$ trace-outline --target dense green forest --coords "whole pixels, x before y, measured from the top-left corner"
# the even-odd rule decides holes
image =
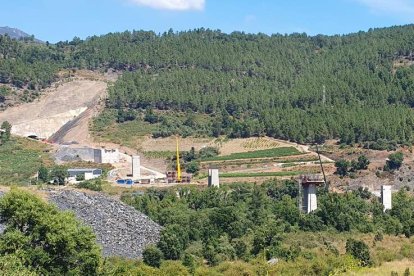
[[[408,237],[414,235],[414,198],[403,189],[393,196],[393,209],[384,213],[382,205],[377,198],[362,188],[345,194],[329,193],[319,190],[318,208],[315,212],[306,215],[299,212],[297,205],[298,192],[297,183],[292,181],[279,182],[272,180],[260,186],[245,184],[235,184],[218,189],[183,188],[164,190],[149,190],[143,195],[126,195],[122,199],[164,226],[157,248],[148,248],[150,257],[143,260],[154,266],[159,266],[159,259],[174,260],[182,260],[187,267],[194,270],[206,260],[210,266],[215,266],[223,262],[240,260],[248,263],[259,257],[268,259],[275,258],[297,264],[297,270],[291,270],[290,274],[305,275],[327,275],[345,265],[346,256],[340,255],[338,250],[329,239],[339,232],[343,237],[352,232],[351,237],[357,237],[364,233],[375,233],[375,242],[380,243],[384,235],[404,235]],[[346,253],[354,257],[360,266],[370,266],[381,261],[371,255],[366,244],[348,238]],[[323,265],[318,264],[318,256],[310,249],[314,247],[299,239],[292,243],[289,238],[302,236],[309,232],[326,235]],[[314,269],[306,272],[300,270],[304,263],[314,264]],[[354,245],[360,249],[354,251]]]
[[[375,141],[380,138],[400,143],[413,142],[414,115],[411,109],[414,104],[414,69],[410,64],[414,47],[414,25],[377,29],[346,35],[326,36],[322,35],[312,36],[296,33],[289,35],[248,34],[237,32],[228,34],[203,28],[185,32],[169,31],[158,35],[153,32],[139,31],[117,33],[90,37],[83,41],[77,38],[69,42],[60,42],[54,45],[40,45],[15,41],[5,37],[0,38],[0,82],[23,86],[33,89],[46,86],[56,77],[56,72],[61,68],[85,68],[95,70],[117,69],[126,72],[109,90],[108,108],[117,109],[119,122],[141,119],[135,114],[150,110],[155,114],[150,122],[159,124],[159,129],[154,132],[154,136],[166,136],[180,132],[180,125],[185,129],[185,134],[216,136],[225,134],[231,137],[244,137],[264,135],[303,142],[317,142],[329,138],[339,138],[344,143]],[[176,114],[194,114],[194,120],[176,119]]]

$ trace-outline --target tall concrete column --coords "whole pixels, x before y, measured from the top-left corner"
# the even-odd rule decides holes
[[[317,209],[317,202],[316,189],[316,185],[314,184],[306,184],[308,185],[303,185],[303,203],[302,201],[303,206],[303,210],[305,213],[309,213]]]
[[[141,179],[140,168],[140,156],[132,156],[132,178],[135,180],[139,180]]]
[[[381,188],[381,201],[384,207],[384,211],[391,209],[392,209],[392,199],[391,186],[389,185],[382,185]]]
[[[217,169],[209,169],[208,172],[208,186],[211,187],[219,187],[220,182],[219,181],[219,170]]]

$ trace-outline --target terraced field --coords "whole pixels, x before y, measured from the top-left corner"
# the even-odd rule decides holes
[[[302,154],[299,150],[294,147],[280,147],[278,148],[274,148],[270,149],[253,151],[237,153],[233,153],[229,155],[212,157],[212,158],[205,159],[202,161],[223,161],[230,160],[247,159],[270,158],[289,156]]]
[[[269,172],[249,173],[224,173],[220,174],[220,177],[225,178],[229,178],[248,177],[275,177],[292,176],[299,175],[303,173],[304,172],[298,171],[282,171],[280,172]]]

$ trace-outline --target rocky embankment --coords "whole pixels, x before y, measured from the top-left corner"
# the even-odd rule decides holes
[[[101,194],[88,194],[77,191],[64,190],[66,191],[50,191],[49,200],[58,206],[61,210],[70,210],[74,212],[78,218],[88,225],[92,227],[97,237],[97,242],[102,246],[104,256],[120,256],[130,258],[141,258],[143,251],[147,245],[157,243],[159,239],[161,227],[146,216],[133,208],[117,200]]]

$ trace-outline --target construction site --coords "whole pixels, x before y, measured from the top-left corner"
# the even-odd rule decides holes
[[[56,205],[61,210],[68,210],[92,229],[105,257],[118,257],[132,259],[142,259],[147,246],[159,244],[165,225],[150,217],[145,211],[128,206],[146,198],[152,192],[159,193],[154,201],[159,200],[167,194],[178,201],[186,202],[186,196],[195,193],[212,193],[225,202],[229,193],[236,199],[247,185],[253,190],[259,185],[265,195],[269,183],[275,187],[279,184],[293,183],[297,193],[295,197],[286,196],[270,202],[275,206],[286,205],[301,218],[312,218],[323,211],[325,205],[324,196],[338,192],[346,194],[351,186],[360,187],[357,179],[337,177],[334,161],[344,156],[356,156],[343,150],[331,153],[325,144],[322,153],[318,145],[306,145],[265,137],[231,139],[225,138],[202,138],[173,136],[166,138],[154,138],[148,135],[138,137],[139,145],[135,147],[100,140],[90,130],[91,121],[100,111],[105,98],[105,89],[96,91],[84,102],[66,106],[50,101],[63,91],[74,97],[82,92],[77,90],[78,84],[92,82],[99,87],[106,83],[99,80],[77,80],[73,83],[65,83],[50,92],[36,102],[14,107],[0,113],[0,120],[10,121],[12,125],[11,133],[28,141],[47,146],[43,153],[51,156],[54,165],[62,165],[68,173],[63,184],[55,179],[45,183],[47,187],[28,185],[25,189]],[[393,197],[401,185],[410,179],[409,168],[402,167],[401,174],[374,183],[369,189],[373,196],[371,200],[381,203],[384,215],[388,215],[393,206],[398,204]],[[369,157],[373,162],[368,169],[358,174],[359,178],[370,177],[369,171],[379,167],[385,156]],[[105,182],[105,189],[93,190],[79,184]],[[162,217],[171,212],[174,221],[177,209],[162,208]],[[34,117],[24,112],[25,108],[32,108],[40,113]],[[44,118],[41,111],[48,109],[51,105],[57,105],[52,110]],[[206,156],[199,153],[211,150],[215,154]],[[194,212],[193,207],[184,202],[183,206]],[[266,262],[276,265],[278,261],[274,258]],[[221,208],[225,213],[234,206]],[[211,213],[221,210],[212,206]],[[323,240],[320,248],[324,248],[327,241]],[[256,224],[256,216],[251,219]],[[395,185],[397,176],[400,182]],[[39,179],[39,172],[34,177]],[[10,191],[3,187],[5,193]],[[340,246],[346,247],[342,241]],[[314,233],[305,231],[309,235]]]
[[[102,110],[106,96],[107,83],[117,79],[115,75],[102,75],[86,71],[80,72],[70,80],[56,83],[55,87],[45,90],[42,97],[35,101],[11,107],[0,113],[0,121],[9,121],[12,126],[12,134],[46,143],[52,147],[52,155],[57,165],[80,161],[98,164],[110,164],[113,168],[107,173],[106,180],[116,187],[136,187],[166,186],[187,184],[217,187],[221,184],[240,182],[261,183],[271,178],[288,179],[296,179],[303,187],[304,194],[312,194],[321,182],[312,183],[304,180],[303,175],[318,175],[326,181],[326,177],[332,178],[335,171],[334,160],[325,155],[319,154],[317,148],[266,137],[258,137],[239,139],[170,137],[166,138],[153,138],[148,135],[140,137],[135,148],[119,144],[103,141],[90,132],[90,123]],[[187,168],[180,155],[191,150],[199,151],[206,148],[215,148],[219,154],[215,157],[198,159],[199,172],[188,173]],[[312,197],[303,197],[302,209],[310,211],[316,208]],[[369,189],[379,195],[382,189],[378,185]],[[172,161],[166,162],[165,154],[169,155]],[[86,168],[71,168],[78,171]],[[342,180],[333,177],[334,182]],[[26,110],[31,110],[30,115]]]

